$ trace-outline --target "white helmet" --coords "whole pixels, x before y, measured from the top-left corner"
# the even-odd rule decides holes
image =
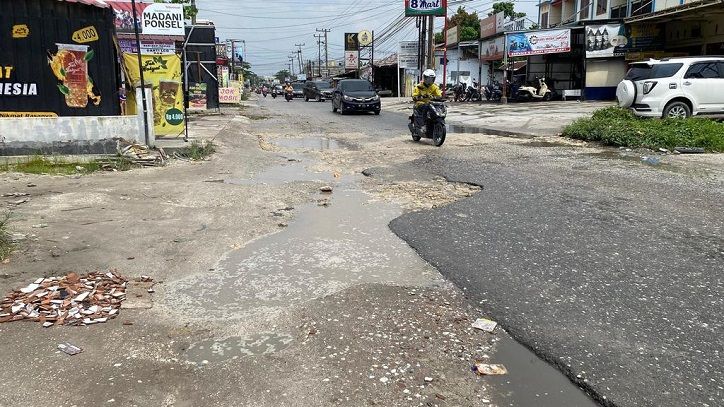
[[[431,69],[428,69],[423,72],[423,80],[425,84],[429,86],[430,85],[434,83],[436,75],[435,71]]]

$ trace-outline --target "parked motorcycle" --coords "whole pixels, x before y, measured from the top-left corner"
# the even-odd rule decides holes
[[[466,85],[463,83],[458,83],[452,87],[453,99],[456,102],[464,101],[466,89]]]
[[[417,126],[417,117],[418,113],[417,109],[413,109],[413,115],[409,116],[410,122],[408,125],[414,141],[419,141],[423,138],[432,139],[435,146],[440,147],[444,143],[446,136],[446,129],[445,120],[447,113],[447,108],[445,104],[446,99],[433,99],[430,103],[431,108],[427,109],[427,113],[424,119],[424,124],[421,128]]]
[[[489,101],[493,101],[497,102],[501,100],[503,94],[502,87],[500,83],[496,81],[490,81],[483,89],[485,98]]]
[[[473,85],[467,87],[467,89],[465,95],[465,101],[482,101],[482,97],[479,90],[479,83],[475,81],[473,81]]]
[[[516,99],[522,101],[540,100],[544,101],[548,101],[552,99],[553,94],[551,90],[549,89],[544,77],[539,77],[541,78],[537,78],[538,83],[537,86],[526,86],[528,85],[520,86],[517,90]]]

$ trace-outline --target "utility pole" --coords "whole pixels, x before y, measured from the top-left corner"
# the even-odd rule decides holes
[[[291,56],[288,56],[290,62],[291,68],[290,72],[293,77],[294,73],[294,60],[295,58],[293,54],[289,55]]]
[[[302,51],[302,47],[305,46],[305,43],[301,43],[303,44],[295,44],[296,47],[298,47],[298,52],[297,50],[299,63],[300,70],[300,74],[304,74],[303,61]]]
[[[320,78],[322,77],[321,68],[321,45],[323,36],[320,34],[316,34],[313,36],[317,39],[318,49],[318,74]]]
[[[317,32],[322,32],[324,35],[325,55],[325,71],[327,71],[327,73],[329,68],[328,49],[328,33],[331,32],[331,29],[316,29]]]
[[[428,53],[427,58],[427,65],[428,69],[434,69],[434,22],[435,16],[428,16],[427,51]]]

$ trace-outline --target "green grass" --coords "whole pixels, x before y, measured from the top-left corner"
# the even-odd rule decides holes
[[[594,112],[591,118],[578,119],[563,130],[563,136],[588,141],[597,141],[609,145],[636,148],[648,148],[653,149],[664,148],[672,150],[676,147],[700,147],[709,152],[724,152],[724,124],[705,118],[671,119],[645,119],[634,116],[629,110],[616,107],[608,107]]]
[[[7,230],[7,223],[10,217],[10,212],[0,216],[0,261],[5,260],[10,254],[14,248],[11,240],[9,232]]]
[[[178,156],[192,160],[196,161],[204,159],[212,154],[216,151],[215,145],[209,141],[202,143],[196,142],[198,141],[193,141],[189,146],[182,149],[176,153]]]
[[[79,162],[69,161],[56,157],[50,157],[35,155],[17,163],[8,163],[0,164],[0,171],[50,175],[63,175],[86,174],[101,171],[125,171],[138,166],[128,159],[124,157],[114,157],[86,162]]]

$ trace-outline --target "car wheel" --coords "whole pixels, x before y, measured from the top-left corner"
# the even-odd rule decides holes
[[[316,100],[317,102],[321,102],[322,100],[321,95],[317,95]]]
[[[632,106],[635,102],[636,98],[636,85],[632,81],[628,80],[622,80],[618,85],[616,91],[616,96],[619,106],[623,108],[628,108]]]
[[[676,119],[687,118],[691,116],[691,110],[689,106],[685,103],[681,101],[675,101],[668,104],[664,109],[662,117],[665,118],[674,118]]]
[[[380,115],[381,111],[379,110],[375,110],[374,113],[376,115]]]
[[[344,106],[344,105],[345,104],[341,103],[340,102],[339,111],[341,115],[345,115],[346,113]]]
[[[309,102],[309,98],[306,96],[304,96],[304,98],[305,102]]]
[[[333,113],[336,113],[338,109],[337,108],[335,105],[334,101],[332,101],[332,109]]]

